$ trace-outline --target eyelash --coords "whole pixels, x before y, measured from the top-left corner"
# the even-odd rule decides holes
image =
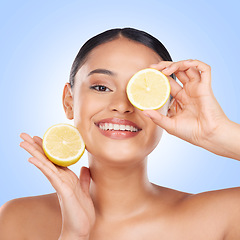
[[[103,85],[94,85],[89,88],[97,91],[100,92],[111,92],[112,90]],[[106,90],[100,90],[100,89],[102,87]]]

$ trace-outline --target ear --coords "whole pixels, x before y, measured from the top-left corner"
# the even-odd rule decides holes
[[[64,87],[62,99],[63,105],[64,110],[66,115],[69,120],[72,120],[74,118],[73,105],[73,99],[72,92],[71,88],[70,83],[66,83]]]
[[[180,112],[181,108],[181,107],[177,100],[174,98],[173,98],[170,103],[169,106],[168,112],[167,115],[168,117],[172,117],[176,115],[179,110]]]

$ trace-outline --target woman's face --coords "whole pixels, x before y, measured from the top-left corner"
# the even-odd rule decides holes
[[[149,66],[154,63],[158,63],[162,59],[153,50],[139,43],[124,38],[120,38],[100,45],[91,51],[87,58],[87,60],[77,73],[75,77],[75,85],[73,91],[73,110],[74,124],[79,130],[86,144],[86,148],[91,155],[105,161],[117,163],[124,163],[145,158],[157,145],[162,135],[162,129],[156,125],[139,110],[132,105],[127,98],[126,89],[127,84],[130,78],[138,71]],[[166,116],[168,102],[159,111]]]

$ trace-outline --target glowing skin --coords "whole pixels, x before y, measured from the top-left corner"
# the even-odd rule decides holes
[[[61,168],[52,164],[45,156],[42,149],[42,139],[38,137],[32,137],[25,133],[20,135],[23,140],[19,145],[34,156],[28,160],[42,171],[56,190],[54,194],[18,199],[11,201],[0,208],[0,239],[33,239],[37,236],[41,239],[52,239],[111,240],[115,239],[188,240],[224,240],[240,239],[239,221],[240,223],[239,205],[240,193],[239,188],[226,189],[196,194],[186,193],[152,184],[147,178],[147,155],[155,148],[162,136],[162,127],[171,134],[191,143],[204,148],[222,156],[230,157],[240,160],[239,144],[240,140],[240,125],[227,119],[213,95],[210,84],[211,80],[210,67],[204,63],[197,60],[190,61],[168,62],[162,61],[155,52],[139,43],[122,38],[101,45],[92,50],[86,61],[77,73],[73,93],[68,82],[65,86],[63,94],[63,104],[67,117],[74,120],[75,124],[82,134],[89,152],[89,169],[83,166],[79,177],[68,168]],[[155,111],[147,111],[151,119],[145,116],[131,105],[126,96],[126,85],[131,76],[140,69],[148,67],[154,63],[158,64],[154,67],[168,75],[174,73],[182,83],[183,88],[170,78],[171,93],[175,100],[168,111],[168,103],[158,111],[164,115],[160,115]],[[159,156],[160,161],[166,160]]]
[[[136,161],[143,160],[157,145],[162,135],[162,129],[141,113],[141,111],[133,107],[129,101],[126,94],[126,87],[128,82],[132,75],[141,69],[149,67],[152,64],[161,61],[160,57],[151,49],[141,44],[123,38],[122,38],[103,44],[95,48],[89,55],[86,62],[77,73],[75,79],[75,84],[73,92],[73,113],[75,126],[80,130],[86,144],[87,149],[92,156],[97,156],[105,161],[130,164]],[[130,121],[140,129],[138,132],[119,132],[121,131],[103,132],[99,127],[97,123],[106,119],[116,119],[112,122],[119,120],[126,120]],[[166,114],[168,102],[159,111]],[[91,72],[97,69],[104,69],[109,71],[99,71]]]
[[[91,51],[82,67],[80,68],[75,77],[75,84],[72,92],[69,84],[65,85],[63,97],[63,102],[66,114],[69,119],[74,119],[74,124],[80,131],[86,144],[86,148],[89,153],[89,165],[92,181],[90,187],[90,194],[94,204],[97,218],[103,217],[109,221],[130,217],[141,212],[146,212],[153,211],[148,207],[153,206],[153,198],[157,205],[158,199],[156,192],[156,186],[149,182],[147,174],[147,157],[157,145],[162,137],[163,129],[158,126],[130,103],[127,97],[126,91],[126,87],[129,80],[137,71],[148,67],[152,64],[157,63],[162,60],[154,51],[143,45],[124,38],[120,38],[107,43],[102,44]],[[168,101],[159,111],[166,116],[169,103]],[[118,131],[122,128],[130,128],[132,131]],[[117,129],[108,131],[105,129],[114,127]],[[125,199],[120,203],[118,200]],[[97,224],[94,228],[98,228]]]

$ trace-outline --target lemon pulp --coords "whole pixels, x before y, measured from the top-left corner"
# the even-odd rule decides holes
[[[135,74],[132,77],[129,81],[127,87],[127,95],[131,103],[137,108],[143,110],[154,109],[158,109],[162,107],[167,101],[170,95],[170,84],[168,78],[164,74],[157,70],[152,68],[148,68],[139,71]]]

